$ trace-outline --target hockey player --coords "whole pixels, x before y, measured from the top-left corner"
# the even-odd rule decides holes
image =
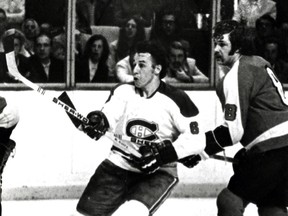
[[[203,152],[205,138],[204,133],[199,132],[200,128],[198,124],[198,110],[186,93],[160,81],[165,76],[166,66],[165,52],[155,43],[146,41],[138,44],[134,61],[135,66],[133,70],[134,82],[130,84],[121,84],[112,90],[108,99],[101,111],[94,111],[88,114],[89,124],[83,126],[83,130],[91,137],[97,140],[107,131],[132,137],[143,142],[133,144],[138,147],[142,157],[138,158],[113,146],[110,155],[100,164],[95,173],[91,178],[78,203],[77,210],[82,214],[91,216],[126,215],[148,216],[153,214],[168,196],[178,181],[176,163],[170,163],[191,154]]]
[[[19,120],[19,116],[16,107],[13,106],[6,102],[6,98],[0,97],[0,216],[2,215],[2,207],[1,203],[2,191],[2,178],[3,170],[9,157],[15,146],[16,145],[14,141],[10,139],[10,136],[12,132]]]
[[[223,124],[212,131],[205,133],[207,137],[205,151],[209,156],[224,150],[225,146],[230,146],[239,142],[244,146],[235,156],[238,162],[234,166],[234,174],[231,178],[227,187],[221,191],[217,198],[218,216],[242,216],[248,203],[253,203],[257,205],[259,216],[287,216],[288,194],[288,105],[281,84],[273,72],[268,62],[260,57],[251,55],[247,55],[247,44],[245,40],[247,31],[243,28],[235,21],[221,21],[215,25],[214,37],[215,45],[215,59],[219,65],[226,66],[230,69],[226,74],[217,88],[217,93],[224,111]],[[194,156],[184,158],[182,162],[188,166],[192,167],[200,161],[200,157]]]

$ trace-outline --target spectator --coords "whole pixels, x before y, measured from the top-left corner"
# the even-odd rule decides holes
[[[267,14],[276,19],[276,13],[277,15],[276,7],[276,3],[272,0],[240,0],[239,3],[238,7],[235,11],[232,19],[245,24],[249,27],[255,27],[256,21],[258,18],[266,14]]]
[[[127,20],[120,30],[118,39],[110,43],[110,53],[109,66],[112,71],[113,71],[116,63],[127,56],[131,53],[134,53],[134,51],[136,44],[140,41],[146,40],[145,39],[145,32],[143,24],[139,18],[138,16],[132,16],[132,17],[127,19]]]
[[[133,67],[134,57],[134,53],[131,53],[131,54],[118,62],[117,63],[115,68],[115,72],[117,80],[122,83],[128,83],[133,81],[134,80],[133,73]]]
[[[25,48],[27,51],[28,52],[26,56],[30,57],[29,56],[34,54],[34,45],[36,37],[40,34],[40,28],[36,20],[32,19],[26,19],[22,24],[22,31],[24,34],[26,38]]]
[[[288,63],[287,58],[286,51],[284,47],[279,38],[274,37],[270,37],[265,40],[264,47],[264,57],[271,65],[279,80],[283,83],[288,83]]]
[[[19,71],[23,76],[27,77],[29,73],[29,59],[22,53],[25,53],[26,50],[24,48],[25,40],[26,40],[24,35],[20,30],[16,29],[10,29],[6,31],[3,36],[3,41],[5,41],[6,37],[9,36],[9,32],[14,31],[14,48],[16,63]],[[14,79],[11,79],[11,82],[15,82]]]
[[[111,26],[115,25],[114,17],[113,0],[77,0],[76,5],[76,11],[79,21],[79,25],[88,27],[94,25],[102,25]],[[91,29],[87,28],[86,29],[85,33],[90,34],[92,33]]]
[[[7,18],[7,17],[6,13],[4,9],[0,8],[0,52],[4,52],[4,50],[2,40],[3,35],[7,28],[8,23]]]
[[[29,19],[28,18],[36,20],[39,25],[43,23],[48,23],[52,26],[53,30],[53,35],[54,35],[58,34],[65,25],[65,17],[67,9],[66,4],[66,0],[25,0],[25,19]]]
[[[114,3],[115,23],[118,26],[124,26],[128,18],[134,15],[139,15],[139,16],[144,24],[144,26],[151,26],[153,17],[153,12],[156,8],[153,8],[153,0],[140,1],[138,0],[115,0]]]
[[[111,82],[113,79],[112,75],[110,75],[108,66],[107,62],[109,55],[109,46],[107,41],[105,37],[97,34],[90,37],[87,42],[84,50],[84,54],[80,61],[76,63],[76,82],[88,82],[86,83],[95,82]]]
[[[274,18],[267,14],[260,17],[256,20],[256,36],[255,45],[257,52],[258,55],[263,57],[264,55],[264,45],[266,38],[274,36],[278,37],[279,35],[280,37],[279,32],[277,27],[276,22]]]
[[[63,60],[65,59],[66,49],[66,45],[67,41],[66,39],[67,37],[65,27],[60,34],[52,38],[53,45],[52,48],[52,53],[54,57],[58,59]],[[77,29],[74,31],[75,41],[75,50],[74,50],[76,58],[81,58],[81,57],[83,54],[85,45],[88,40],[91,36],[91,35],[84,33]]]
[[[173,41],[171,45],[168,53],[169,65],[167,72],[167,74],[165,78],[166,82],[171,82],[169,83],[175,82],[202,83],[207,82],[210,80],[197,68],[195,59],[187,57],[187,51],[184,46],[180,42],[176,41]]]
[[[166,9],[156,14],[155,25],[152,27],[150,40],[154,40],[158,43],[159,43],[166,49],[168,54],[170,44],[174,41],[181,41],[182,44],[185,44],[185,46],[189,47],[189,42],[183,39],[182,32],[182,27],[180,23],[176,14],[171,10],[166,10]]]
[[[64,82],[64,62],[60,60],[56,59],[52,56],[52,41],[50,37],[45,34],[41,34],[36,38],[35,43],[35,54],[33,55],[29,58],[29,62],[30,74],[28,78],[33,82],[48,83],[57,83]]]

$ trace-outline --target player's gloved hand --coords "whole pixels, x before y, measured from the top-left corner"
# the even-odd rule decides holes
[[[198,164],[201,160],[201,156],[199,155],[191,155],[184,158],[181,158],[181,159],[177,161],[183,164],[183,165],[189,168],[192,168]]]
[[[131,165],[137,168],[143,172],[149,174],[154,172],[158,169],[163,165],[168,163],[177,161],[178,157],[176,152],[170,140],[164,140],[163,142],[157,143],[153,142],[146,145],[144,145],[139,148],[139,152],[140,152],[142,156],[141,158],[134,157],[133,156],[131,161],[130,162]]]
[[[82,124],[82,129],[87,135],[93,139],[98,140],[102,136],[105,134],[109,127],[109,124],[107,118],[103,112],[99,111],[91,111],[87,116],[87,117],[89,120],[88,124]]]

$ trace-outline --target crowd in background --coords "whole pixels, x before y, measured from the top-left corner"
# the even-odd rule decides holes
[[[167,82],[204,83],[209,81],[209,75],[194,54],[206,51],[194,45],[200,42],[190,40],[185,33],[184,29],[197,29],[208,30],[210,26],[212,1],[208,0],[144,0],[76,0],[76,26],[75,37],[76,41],[75,54],[75,81],[87,83],[98,82],[132,82],[133,60],[136,45],[139,41],[148,40],[154,40],[161,44],[166,50],[168,67],[167,76],[163,79]],[[14,27],[17,31],[17,36],[14,41],[17,64],[20,72],[31,81],[45,83],[65,82],[65,65],[66,41],[65,18],[67,13],[66,0],[18,0],[18,8],[15,0],[5,0],[8,2],[0,8],[0,34],[1,40],[5,39],[5,31]],[[284,83],[288,83],[288,3],[284,0],[239,0],[236,9],[233,1],[223,0],[221,4],[221,19],[233,19],[242,23],[253,32],[252,40],[254,49],[250,53],[261,56],[270,62],[280,80]],[[117,40],[110,41],[102,34],[93,34],[91,26],[117,26],[119,30]],[[8,75],[2,45],[0,42],[0,82],[16,82]],[[24,9],[23,22],[16,24],[9,21],[10,14],[21,14]],[[205,64],[211,64],[206,58]]]

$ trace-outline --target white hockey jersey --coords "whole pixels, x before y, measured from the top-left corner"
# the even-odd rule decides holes
[[[168,140],[172,141],[179,159],[192,154],[197,154],[203,151],[205,144],[205,136],[198,122],[199,113],[197,108],[184,91],[175,88],[161,81],[160,86],[154,94],[148,98],[144,97],[142,91],[131,84],[122,84],[113,89],[109,97],[102,110],[107,117],[110,126],[109,131],[117,134],[144,139],[155,142],[159,142],[164,140]],[[108,159],[118,166],[128,170],[139,172],[140,171],[131,166],[122,156],[123,152],[113,146]],[[171,167],[171,164],[170,164],[165,167]],[[176,167],[174,163],[172,167]]]

